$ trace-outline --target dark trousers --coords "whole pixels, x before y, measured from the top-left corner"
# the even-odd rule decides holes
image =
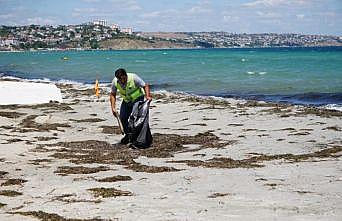
[[[120,109],[120,119],[123,125],[124,131],[126,135],[128,132],[128,121],[129,117],[132,112],[133,107],[136,102],[140,101],[144,101],[144,96],[142,96],[138,98],[133,102],[125,102],[123,99]]]

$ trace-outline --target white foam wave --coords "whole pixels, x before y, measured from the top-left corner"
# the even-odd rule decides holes
[[[190,93],[179,91],[172,92],[165,90],[157,90],[152,92],[156,94],[161,94],[165,95],[169,97],[172,96],[176,96],[182,98],[198,98],[204,100],[212,100],[228,102],[232,104],[232,105],[236,105],[238,103],[244,103],[248,101],[244,99],[232,98],[227,98],[215,96],[208,96],[198,95]]]
[[[48,83],[69,84],[82,86],[83,85],[87,85],[83,83],[75,81],[63,79],[57,80],[55,81],[48,78],[39,78],[29,79],[17,77],[4,75],[4,73],[0,73],[0,79],[9,80],[14,80],[24,82],[29,82],[44,83]],[[90,84],[89,85],[93,85],[91,84]],[[95,83],[95,80],[94,81]]]
[[[43,78],[39,79],[25,79],[26,81],[33,82],[38,82],[49,83],[53,83],[53,81],[52,81],[48,78]]]
[[[0,79],[11,80],[16,80],[20,81],[24,79],[22,79],[17,77],[9,76],[4,75],[4,73],[1,73],[0,78]]]
[[[9,80],[15,80],[25,82],[37,82],[48,83],[52,83],[54,82],[49,79],[50,78],[45,78],[29,79],[23,78],[12,76],[4,75],[6,74],[2,73],[0,75],[0,79]]]
[[[260,75],[264,75],[268,73],[264,71],[265,72],[258,72],[252,71],[248,71],[247,74],[252,75],[256,74]]]
[[[86,85],[86,84],[79,82],[70,80],[62,79],[60,80],[55,81],[55,83],[64,84],[79,85]]]
[[[63,79],[54,81],[50,79],[46,78],[40,79],[26,79],[10,76],[0,76],[0,79],[9,80],[15,80],[20,82],[33,83],[38,83],[55,84],[68,85],[72,85],[72,87],[77,89],[84,90],[94,88],[95,82],[95,78],[93,83],[83,83],[75,81]],[[101,89],[109,93],[111,89],[110,88],[110,83],[100,83],[99,85]]]
[[[334,110],[341,111],[342,113],[342,105],[336,104],[329,104],[324,106],[325,109]]]

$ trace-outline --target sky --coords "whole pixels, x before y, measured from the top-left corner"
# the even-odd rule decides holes
[[[168,32],[224,31],[234,33],[288,33],[342,35],[342,0],[59,0],[55,1],[49,0],[0,0],[0,25],[20,25],[37,24],[42,25],[79,24],[104,18],[110,24],[117,24],[121,27],[132,27],[134,31],[153,32],[159,31]]]

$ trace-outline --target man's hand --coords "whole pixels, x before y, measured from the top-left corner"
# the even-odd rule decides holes
[[[150,96],[146,96],[146,99],[151,102],[152,101],[152,97]]]
[[[150,102],[152,101],[152,98],[150,92],[150,88],[149,84],[147,84],[142,88],[144,88],[145,94],[146,99]]]
[[[116,108],[112,108],[112,112],[114,116],[114,117],[118,117],[118,112],[117,114]]]

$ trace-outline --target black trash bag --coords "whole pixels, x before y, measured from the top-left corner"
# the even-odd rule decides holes
[[[135,146],[133,147],[142,148],[147,148],[151,146],[153,139],[150,129],[149,124],[149,111],[150,101],[148,100],[146,101],[140,101],[135,103],[132,109],[132,112],[128,120],[128,132],[127,134],[129,138],[129,142]]]

